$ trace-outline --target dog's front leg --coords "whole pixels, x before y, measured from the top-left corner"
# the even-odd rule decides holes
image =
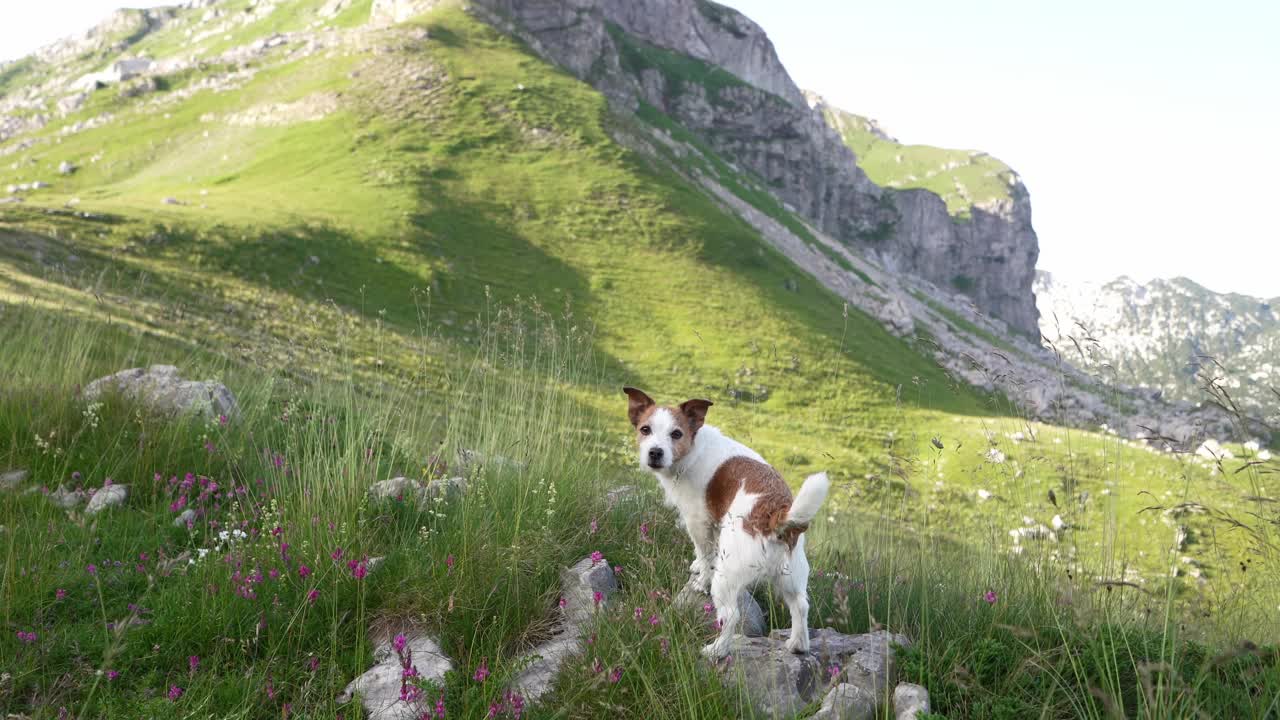
[[[689,568],[691,576],[689,583],[700,592],[705,594],[709,592],[715,567],[715,545],[711,534],[691,533],[695,551],[695,558]]]

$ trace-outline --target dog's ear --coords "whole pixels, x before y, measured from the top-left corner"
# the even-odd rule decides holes
[[[629,387],[624,387],[623,392],[629,397],[628,414],[629,418],[633,425],[638,425],[639,420],[646,410],[655,405],[655,402],[645,393],[637,388]]]
[[[691,399],[681,404],[680,409],[689,420],[691,432],[695,433],[701,428],[704,423],[708,408],[714,404],[711,401],[703,399]]]

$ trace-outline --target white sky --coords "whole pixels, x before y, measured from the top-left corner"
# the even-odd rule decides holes
[[[1019,0],[899,0],[875,2],[844,0],[727,0],[766,28],[794,79],[845,109],[877,118],[901,141],[986,150],[1018,170],[1032,194],[1034,221],[1041,240],[1040,267],[1074,279],[1108,279],[1124,273],[1139,279],[1185,275],[1217,291],[1236,291],[1269,298],[1280,296],[1280,237],[1276,181],[1280,158],[1280,3],[1268,0],[1074,0],[1068,4]],[[0,0],[0,58],[16,58],[60,37],[88,28],[120,4],[121,0]]]

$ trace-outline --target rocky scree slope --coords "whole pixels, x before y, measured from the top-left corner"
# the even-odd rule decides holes
[[[1173,400],[1201,400],[1206,382],[1217,381],[1244,407],[1263,414],[1278,405],[1274,389],[1280,388],[1280,298],[1264,299],[1237,294],[1218,294],[1185,278],[1159,279],[1143,284],[1125,276],[1105,283],[1066,281],[1048,272],[1038,272],[1035,286],[1042,334],[1052,342],[1070,349],[1075,364],[1090,368],[1111,367],[1118,381]]]
[[[840,135],[813,109],[783,67],[763,29],[733,9],[704,0],[480,0],[475,5],[491,13],[491,20],[526,40],[536,51],[603,91],[615,105],[644,115],[646,110],[659,112],[693,133],[718,153],[759,179],[790,208],[836,239],[880,260],[886,267],[954,288],[972,298],[979,308],[1025,334],[1036,335],[1036,310],[1031,290],[1038,247],[1026,194],[1019,184],[1009,199],[973,207],[969,218],[953,217],[942,197],[922,188],[885,189],[869,179]]]

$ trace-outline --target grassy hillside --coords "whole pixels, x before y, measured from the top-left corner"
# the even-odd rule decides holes
[[[982,152],[939,148],[934,146],[899,143],[885,134],[869,119],[824,104],[823,113],[829,125],[836,130],[856,156],[858,165],[876,185],[894,188],[916,188],[928,190],[942,198],[952,216],[967,217],[974,206],[980,206],[1010,198],[1010,188],[1016,180],[1014,172],[1002,162]]]
[[[1107,434],[1026,425],[1006,402],[957,385],[920,352],[820,287],[679,175],[680,158],[645,158],[613,140],[636,122],[612,115],[599,94],[453,7],[395,29],[326,34],[321,50],[295,53],[296,39],[234,68],[213,62],[166,77],[156,91],[128,99],[107,87],[0,164],[0,183],[51,182],[0,213],[0,354],[10,378],[0,399],[0,467],[30,468],[36,485],[132,483],[130,507],[94,519],[64,514],[39,495],[0,495],[5,560],[3,665],[20,669],[0,694],[4,709],[80,707],[85,717],[147,715],[178,707],[192,716],[278,717],[284,706],[331,718],[335,692],[367,664],[369,619],[410,618],[429,626],[464,669],[487,657],[496,673],[512,673],[554,602],[557,567],[597,549],[637,574],[620,606],[657,609],[648,593],[674,589],[686,541],[650,493],[638,512],[608,511],[601,498],[607,485],[651,482],[632,468],[619,385],[639,384],[665,399],[711,396],[713,421],[767,455],[789,477],[829,468],[839,488],[813,537],[815,567],[842,574],[816,581],[814,623],[861,630],[882,622],[921,640],[905,666],[939,694],[947,717],[1104,715],[1095,687],[1131,711],[1170,716],[1220,700],[1261,718],[1274,697],[1274,655],[1249,653],[1217,664],[1218,652],[1243,640],[1274,642],[1277,589],[1265,467],[1239,460],[1221,468],[1132,446]],[[560,716],[657,715],[723,717],[743,711],[695,659],[702,625],[670,614],[669,646],[629,623],[601,628],[602,663],[628,668],[618,685],[585,671],[558,685]],[[167,478],[188,472],[253,487],[254,504],[219,508],[212,517],[286,532],[324,576],[238,600],[227,569],[213,566],[166,578],[153,561],[216,543],[217,527],[171,528]],[[162,361],[224,380],[240,395],[247,417],[234,425],[167,424],[113,402],[89,415],[74,393],[86,381],[116,369]],[[370,507],[362,490],[376,478],[424,472],[462,446],[521,459],[524,471],[486,470],[477,492],[441,511]],[[194,52],[218,52],[273,32],[307,29],[315,3],[302,3],[193,44]],[[483,717],[495,686],[469,686],[469,669],[443,688],[457,716]],[[387,558],[388,584],[362,584],[326,557],[335,549]],[[1076,528],[1011,557],[1008,531],[1058,515]],[[1144,697],[1140,667],[1166,660],[1183,678]],[[99,619],[128,617],[130,604],[148,608],[140,635],[113,635]],[[184,42],[181,25],[146,37],[139,46],[161,56]],[[235,551],[244,566],[294,571],[258,546]],[[1162,509],[1198,502],[1211,512],[1163,521]],[[332,23],[356,26],[369,3],[356,3]],[[658,533],[656,544],[639,540],[639,517]],[[108,560],[113,574],[86,575],[81,568]],[[1178,524],[1194,541],[1172,553]],[[978,599],[987,589],[1010,601],[993,607]],[[510,522],[524,516],[539,529],[528,536]],[[185,690],[182,706],[163,697],[173,684]],[[447,557],[471,575],[455,582]],[[1242,691],[1257,678],[1268,695]],[[99,117],[98,127],[63,133]]]

